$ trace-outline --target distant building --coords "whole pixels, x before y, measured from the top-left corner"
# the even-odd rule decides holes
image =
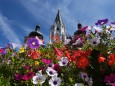
[[[40,31],[40,25],[36,25],[35,30],[35,31],[30,32],[28,36],[25,36],[24,40],[24,44],[26,44],[26,43],[29,38],[33,38],[37,37],[42,40],[43,40],[43,36],[41,32]]]
[[[56,40],[57,42],[56,38],[57,38],[61,41],[64,42],[66,39],[66,29],[63,22],[60,14],[60,10],[58,10],[58,12],[56,16],[55,20],[52,26],[51,25],[50,34],[50,42],[51,44],[55,42]]]

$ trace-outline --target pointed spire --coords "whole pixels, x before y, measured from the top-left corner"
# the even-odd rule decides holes
[[[60,10],[58,8],[58,12],[55,19],[55,22],[60,22],[58,23],[62,25],[62,20],[60,14]]]

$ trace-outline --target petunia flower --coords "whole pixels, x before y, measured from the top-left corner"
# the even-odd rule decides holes
[[[39,41],[35,38],[30,38],[27,43],[28,47],[31,48],[38,48],[39,46]]]
[[[103,32],[103,29],[99,27],[95,26],[93,26],[93,27],[97,33]]]
[[[49,66],[46,70],[46,73],[50,76],[57,76],[58,75],[57,71],[50,67]]]
[[[62,57],[60,61],[58,62],[60,66],[66,66],[68,63],[68,58],[66,57]]]
[[[61,78],[56,76],[52,77],[49,81],[49,85],[52,86],[60,86],[61,84]]]
[[[95,46],[99,44],[100,43],[100,39],[98,38],[94,38],[92,39],[91,39],[89,44],[93,46]]]
[[[85,31],[87,31],[85,30],[89,27],[87,26],[84,27],[80,30]]]
[[[96,24],[95,22],[95,25],[102,25],[107,23],[108,21],[108,19],[104,19],[102,20],[98,20]]]
[[[20,44],[14,43],[10,43],[13,49],[14,49],[21,46]]]
[[[31,79],[34,75],[35,74],[31,71],[27,73],[28,74],[23,75],[22,80],[27,81]]]
[[[89,78],[87,73],[83,72],[80,72],[80,76],[84,81],[88,82]]]
[[[58,72],[60,72],[61,68],[59,64],[55,64],[53,67],[53,69],[57,71]]]
[[[115,82],[115,74],[109,74],[111,75],[106,75],[104,79],[104,82],[108,83]],[[112,85],[113,86],[115,85],[115,83]]]
[[[52,62],[52,60],[44,59],[42,59],[42,63],[43,62],[47,64],[51,64]]]
[[[21,81],[23,76],[22,74],[18,73],[19,74],[15,74],[14,79],[18,81]]]
[[[32,80],[33,84],[37,84],[40,83],[41,85],[45,82],[46,78],[45,75],[40,74],[42,73],[37,73],[36,75],[32,77]]]

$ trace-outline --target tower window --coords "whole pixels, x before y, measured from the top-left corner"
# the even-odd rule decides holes
[[[59,30],[59,28],[56,29]]]

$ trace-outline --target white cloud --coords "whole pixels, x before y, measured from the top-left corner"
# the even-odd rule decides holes
[[[21,44],[21,43],[14,31],[13,31],[11,26],[10,25],[11,21],[6,18],[8,17],[6,17],[0,13],[0,28],[3,32],[3,34],[7,39],[9,42],[13,42],[16,43]]]

